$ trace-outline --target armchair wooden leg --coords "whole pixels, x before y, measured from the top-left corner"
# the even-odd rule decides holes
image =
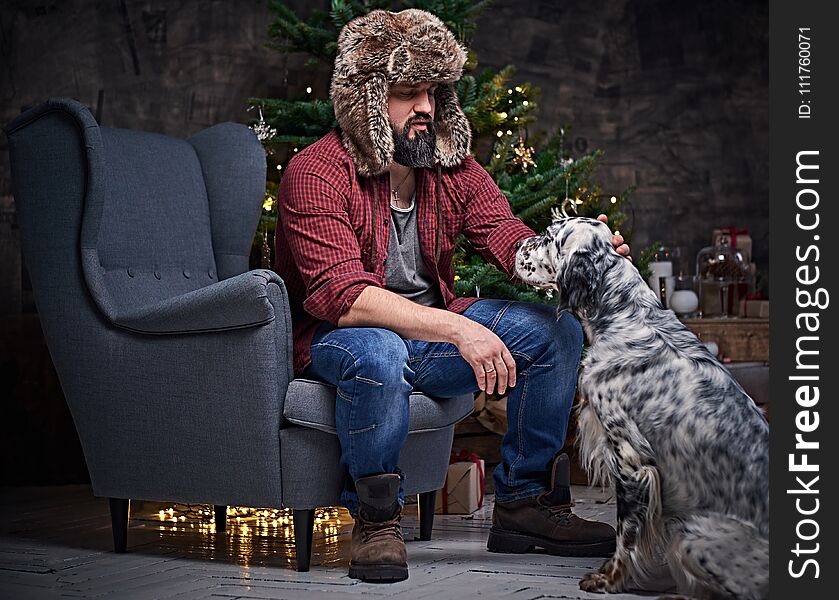
[[[308,572],[310,568],[315,509],[293,509],[293,520],[296,552],[297,572]]]
[[[227,509],[227,505],[214,505],[215,529],[217,533],[225,533],[226,531],[227,514],[226,513]]]
[[[127,535],[129,515],[129,499],[115,498],[109,498],[109,504],[115,553],[125,553],[127,548]]]
[[[419,493],[418,505],[420,529],[420,540],[425,541],[431,540],[436,496],[436,491]]]

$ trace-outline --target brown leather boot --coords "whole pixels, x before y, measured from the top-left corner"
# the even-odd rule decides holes
[[[567,454],[558,454],[551,463],[550,482],[547,491],[535,497],[504,503],[495,502],[493,520],[487,546],[490,552],[523,553],[532,551],[538,547],[553,555],[574,556],[611,556],[616,547],[616,532],[609,524],[585,520],[571,512],[572,501],[570,491],[570,463]]]
[[[355,483],[360,505],[352,533],[349,577],[366,581],[387,582],[401,581],[408,577],[407,555],[401,527],[401,507],[398,500],[400,484],[400,476],[396,474],[383,474],[359,479]]]

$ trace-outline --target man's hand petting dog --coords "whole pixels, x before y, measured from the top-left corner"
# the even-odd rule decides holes
[[[618,233],[614,233],[612,236],[611,244],[615,247],[617,253],[631,261],[632,261],[632,257],[630,254],[630,249],[629,245],[625,243],[623,236]],[[608,225],[608,216],[604,214],[600,214],[596,219]]]
[[[511,354],[498,336],[484,326],[464,318],[465,323],[454,342],[461,355],[473,369],[479,389],[489,394],[497,393],[503,395],[509,387],[514,387],[516,382],[516,364]],[[617,253],[631,260],[630,248],[620,234],[614,234],[611,241]],[[596,218],[607,225],[609,219],[604,213]]]

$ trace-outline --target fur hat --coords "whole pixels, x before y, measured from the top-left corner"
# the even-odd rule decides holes
[[[369,176],[383,173],[393,160],[394,144],[387,108],[390,87],[395,84],[416,84],[424,82],[437,82],[435,119],[436,137],[435,161],[442,167],[455,167],[468,155],[471,139],[470,125],[458,103],[454,83],[460,78],[467,53],[439,18],[428,12],[416,9],[407,9],[397,13],[380,10],[375,10],[346,24],[340,33],[330,93],[344,145],[360,173]]]

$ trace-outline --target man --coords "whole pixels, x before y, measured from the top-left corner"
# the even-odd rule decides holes
[[[452,85],[461,76],[466,53],[438,17],[411,8],[396,14],[378,10],[349,22],[339,36],[331,93],[339,127],[292,159],[279,189],[279,225],[276,236],[277,271],[287,282],[294,324],[295,370],[337,386],[336,425],[349,482],[341,498],[356,520],[352,538],[350,576],[366,580],[400,580],[409,576],[400,525],[402,498],[397,462],[408,431],[409,392],[414,388],[442,399],[479,390],[508,394],[509,430],[502,442],[502,463],[494,473],[496,500],[488,548],[493,551],[522,552],[536,545],[554,553],[609,555],[614,550],[615,532],[609,525],[582,520],[571,512],[567,456],[560,454],[574,393],[582,340],[581,327],[570,314],[557,319],[554,307],[507,301],[454,297],[452,259],[455,239],[460,232],[485,258],[511,276],[518,243],[536,234],[511,214],[508,202],[484,169],[469,155],[471,132]],[[613,242],[622,255],[630,252],[618,235]]]

